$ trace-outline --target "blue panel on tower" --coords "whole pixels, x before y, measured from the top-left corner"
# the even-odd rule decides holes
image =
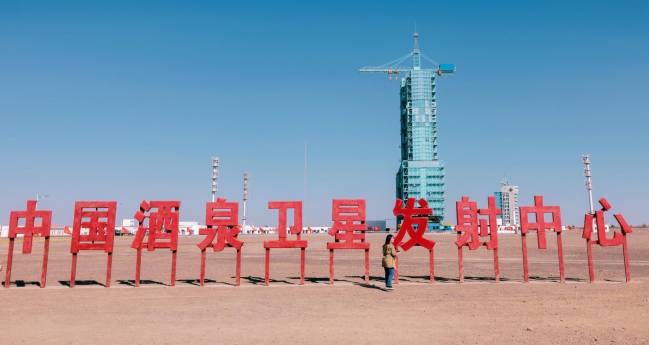
[[[439,70],[443,73],[454,73],[456,70],[456,68],[454,64],[440,64],[439,66]]]

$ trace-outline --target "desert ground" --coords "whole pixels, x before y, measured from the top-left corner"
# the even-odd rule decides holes
[[[271,285],[264,286],[264,251],[261,243],[273,236],[240,236],[245,242],[242,255],[241,286],[234,286],[235,251],[229,248],[222,252],[208,252],[206,287],[198,287],[200,252],[196,246],[202,236],[180,238],[176,287],[169,287],[170,251],[143,252],[142,287],[133,288],[135,251],[129,247],[132,237],[117,237],[113,263],[112,287],[103,287],[106,255],[99,252],[82,252],[79,257],[76,288],[68,288],[70,269],[69,238],[54,238],[51,243],[47,287],[38,288],[43,239],[36,239],[32,255],[20,255],[21,240],[17,243],[10,289],[0,288],[0,344],[178,344],[223,343],[244,344],[329,343],[392,344],[396,343],[485,344],[649,344],[649,229],[635,229],[629,238],[632,282],[625,284],[622,247],[594,247],[597,283],[588,283],[585,243],[576,229],[564,232],[564,249],[567,283],[559,283],[555,235],[548,232],[548,249],[542,252],[536,248],[536,235],[528,236],[531,282],[523,283],[520,235],[499,235],[501,282],[494,282],[492,256],[484,247],[464,254],[465,283],[458,282],[457,253],[453,234],[426,234],[436,241],[435,258],[436,282],[428,282],[428,252],[419,246],[400,254],[400,282],[392,292],[384,289],[380,250],[385,234],[367,234],[371,246],[370,283],[363,283],[363,251],[336,251],[335,285],[329,285],[326,243],[332,239],[327,235],[310,235],[306,258],[306,282],[299,286],[299,249],[274,249],[271,254]],[[7,253],[7,239],[0,240],[0,261],[4,266]]]

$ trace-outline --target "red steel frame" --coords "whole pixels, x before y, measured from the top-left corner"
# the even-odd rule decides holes
[[[112,259],[115,227],[116,201],[76,201],[75,206],[73,230],[70,250],[72,257],[70,283],[71,288],[75,287],[76,279],[77,256],[80,250],[104,250],[107,254],[107,263],[105,283],[105,287],[110,287],[112,267]],[[81,228],[89,229],[88,235],[81,235]]]
[[[561,233],[562,231],[560,206],[543,206],[543,196],[534,196],[534,206],[520,207],[521,239],[522,243],[523,263],[523,278],[525,282],[529,282],[528,271],[528,261],[526,235],[528,231],[533,230],[537,231],[537,237],[538,249],[547,249],[545,230],[553,229],[556,234],[560,277],[560,282],[565,283],[565,277],[563,253]],[[551,214],[553,220],[549,223],[545,221],[545,214]],[[535,222],[529,222],[528,217],[529,214],[535,214]]]
[[[589,281],[594,283],[595,275],[592,254],[592,247],[593,243],[597,244],[602,247],[622,245],[625,270],[625,276],[626,282],[631,282],[631,276],[627,240],[627,235],[631,233],[632,229],[628,224],[622,214],[614,214],[614,217],[618,222],[621,228],[621,232],[614,232],[613,238],[606,238],[604,213],[612,208],[611,204],[604,198],[600,198],[599,202],[602,207],[602,209],[595,212],[595,214],[585,214],[584,229],[582,236],[586,241],[587,245],[587,252],[589,276]],[[593,224],[594,219],[597,227],[597,240],[592,240]]]
[[[47,270],[49,251],[49,243],[51,226],[52,210],[36,210],[37,200],[27,200],[27,210],[23,211],[10,211],[9,238],[9,243],[6,267],[4,288],[10,288],[14,245],[15,240],[18,234],[24,234],[23,243],[22,254],[31,254],[33,237],[35,234],[44,238],[44,248],[42,260],[42,268],[40,280],[40,288],[45,288],[46,284]],[[19,222],[22,218],[25,221],[24,226],[19,226]],[[40,219],[40,225],[36,225],[36,219]]]
[[[499,261],[498,252],[498,233],[496,216],[502,213],[501,210],[496,208],[495,197],[492,196],[488,197],[488,209],[477,209],[477,202],[471,201],[467,196],[463,196],[460,201],[456,203],[457,227],[456,225],[457,237],[456,244],[458,248],[458,263],[459,279],[460,283],[464,282],[463,261],[463,247],[466,246],[471,250],[475,250],[482,246],[493,251],[494,270],[494,274],[496,282],[500,281]],[[489,242],[482,242],[479,237],[486,237],[489,236]],[[478,220],[478,215],[483,215],[489,218]]]
[[[77,201],[75,205],[75,214],[71,245],[72,261],[70,287],[75,287],[77,256],[81,250],[104,250],[107,254],[106,287],[110,287],[116,206],[116,201]],[[172,253],[170,286],[175,286],[180,201],[143,201],[135,217],[140,223],[131,247],[137,250],[135,286],[140,286],[141,252],[144,245],[149,252],[159,248],[169,248]],[[460,282],[464,282],[463,265],[463,246],[474,250],[484,245],[494,253],[494,269],[496,281],[500,281],[497,229],[495,225],[495,217],[502,212],[495,207],[495,197],[488,197],[488,209],[478,209],[476,202],[470,201],[468,197],[462,197],[461,201],[456,203],[458,240],[458,266]],[[334,199],[332,203],[332,219],[334,223],[329,233],[336,241],[326,243],[329,254],[329,283],[334,284],[334,250],[339,249],[350,249],[365,250],[365,281],[369,282],[369,243],[365,241],[365,230],[366,204],[364,199]],[[215,251],[222,251],[226,246],[236,248],[236,285],[240,284],[241,249],[243,242],[236,240],[240,230],[238,222],[238,203],[219,199],[215,202],[206,204],[206,223],[208,227],[200,230],[200,234],[208,236],[198,245],[201,250],[201,266],[200,285],[204,286],[206,248],[211,247]],[[34,235],[45,237],[40,285],[44,289],[46,282],[52,210],[36,210],[36,200],[27,200],[27,210],[10,212],[9,243],[4,285],[6,289],[10,287],[15,240],[18,234],[24,234],[22,254],[31,254]],[[534,196],[534,206],[520,207],[521,240],[523,257],[523,277],[525,282],[529,281],[526,237],[528,232],[537,231],[538,249],[547,249],[546,231],[553,230],[556,234],[560,279],[563,284],[565,279],[562,239],[561,211],[559,206],[544,206],[543,196]],[[267,208],[278,210],[278,240],[264,241],[265,255],[265,285],[269,286],[270,264],[270,248],[300,248],[300,285],[304,285],[305,271],[305,252],[309,241],[301,239],[302,225],[302,201],[270,201]],[[435,242],[424,237],[427,228],[428,216],[433,214],[425,199],[419,199],[417,208],[413,197],[405,202],[398,198],[392,213],[403,221],[394,241],[395,247],[407,251],[414,246],[422,246],[429,251],[430,282],[434,282],[434,250]],[[633,231],[621,214],[613,214],[621,228],[621,232],[614,232],[612,239],[606,237],[604,214],[612,208],[605,198],[600,198],[602,209],[585,215],[584,231],[581,236],[586,240],[590,283],[595,280],[592,252],[593,243],[602,246],[623,246],[626,282],[631,281],[627,236]],[[395,284],[399,282],[399,260],[398,255],[395,259]],[[293,209],[293,226],[287,227],[287,211]],[[597,227],[598,239],[592,240],[594,222]],[[287,231],[296,236],[295,240],[288,240]],[[489,242],[481,242],[480,237],[489,236]],[[82,234],[82,229],[89,229],[88,235]],[[551,215],[551,221],[544,220],[547,214]],[[528,219],[530,214],[534,214],[534,222]],[[480,214],[489,219],[479,219]],[[406,234],[410,237],[404,242]],[[24,220],[24,225],[18,224]]]
[[[428,216],[432,214],[432,209],[428,207],[427,201],[424,198],[417,200],[419,207],[415,207],[415,198],[408,198],[405,209],[403,206],[403,200],[399,199],[395,200],[395,205],[393,209],[393,214],[397,217],[404,217],[400,228],[394,240],[395,249],[402,248],[405,252],[414,246],[421,246],[425,248],[429,251],[429,261],[430,283],[433,283],[435,279],[434,270],[434,251],[435,241],[426,239],[423,235],[427,229],[428,220]],[[394,282],[397,285],[399,281],[399,259],[397,255],[395,259]],[[410,239],[403,244],[402,241],[406,233],[409,235]],[[418,225],[415,231],[413,225]]]
[[[206,250],[209,246],[215,251],[223,251],[226,246],[236,249],[236,257],[235,282],[236,286],[240,286],[241,258],[241,249],[244,243],[238,240],[237,236],[239,232],[238,217],[238,202],[228,202],[224,199],[219,198],[214,202],[206,202],[206,219],[205,223],[208,228],[199,229],[199,235],[207,235],[205,239],[197,245],[201,250],[200,286],[204,286],[206,259]],[[216,238],[216,243],[213,242]]]
[[[334,199],[332,202],[332,219],[334,223],[329,232],[330,236],[334,236],[335,241],[326,243],[329,251],[329,281],[332,286],[334,283],[334,253],[336,249],[351,250],[364,250],[364,281],[369,283],[369,257],[370,243],[365,241],[365,232],[367,228],[366,222],[366,202],[362,199]]]
[[[176,268],[179,217],[180,201],[142,201],[140,205],[140,210],[135,214],[135,218],[139,223],[137,232],[131,246],[132,248],[137,250],[135,277],[135,286],[140,287],[140,278],[142,249],[145,244],[148,251],[153,251],[158,248],[169,248],[172,252],[170,286],[175,286]],[[146,215],[151,209],[156,209],[156,211]],[[148,226],[144,224],[148,217]],[[158,242],[158,238],[167,241]],[[144,237],[149,234],[145,242]]]
[[[278,209],[279,213],[279,218],[277,231],[279,239],[271,241],[264,241],[265,255],[265,273],[264,280],[267,287],[270,280],[269,276],[270,272],[270,248],[300,248],[300,285],[304,285],[305,259],[305,251],[308,246],[308,241],[301,240],[302,222],[302,201],[271,201],[267,204],[269,209]],[[290,227],[290,233],[296,236],[297,240],[287,240],[287,209],[294,209],[294,225]]]

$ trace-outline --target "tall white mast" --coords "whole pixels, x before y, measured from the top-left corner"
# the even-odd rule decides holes
[[[211,181],[212,179],[211,192],[212,202],[216,201],[215,200],[218,187],[217,182],[219,174],[220,160],[218,156],[214,156],[213,158],[212,156],[212,176]]]
[[[590,158],[590,154],[582,154],[582,161],[584,165],[584,175],[586,179],[585,186],[587,190],[589,201],[589,205],[590,213],[593,214],[594,212],[594,206],[592,190],[592,174],[590,166],[591,163]]]
[[[248,172],[244,172],[243,177],[243,207],[242,226],[242,230],[245,231],[245,228],[247,219],[246,215],[246,211],[248,196],[248,184],[249,176]]]

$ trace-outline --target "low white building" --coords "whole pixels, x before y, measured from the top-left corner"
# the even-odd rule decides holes
[[[180,221],[178,225],[179,229],[179,235],[184,236],[198,235],[200,229],[206,226],[202,225],[195,221]],[[121,228],[116,230],[122,234],[136,234],[138,227],[138,221],[135,219],[123,219]]]

